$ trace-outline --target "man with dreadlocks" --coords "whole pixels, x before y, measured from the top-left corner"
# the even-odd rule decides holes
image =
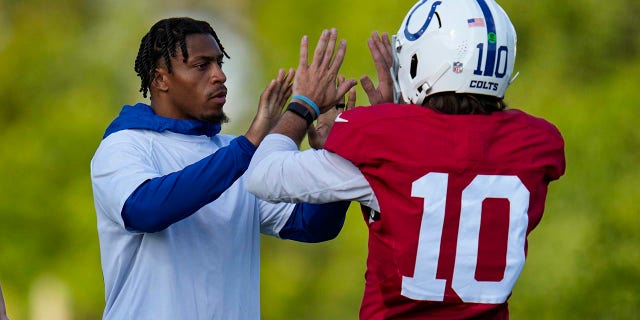
[[[260,233],[305,242],[318,242],[334,238],[342,227],[349,202],[338,202],[324,205],[296,204],[273,204],[260,200],[245,190],[243,175],[257,146],[279,118],[282,107],[290,97],[293,72],[281,70],[260,96],[257,113],[245,135],[237,137],[220,134],[221,124],[228,120],[222,109],[226,101],[226,76],[222,70],[223,58],[228,56],[215,32],[207,22],[184,18],[171,18],[157,22],[143,38],[135,64],[135,70],[140,78],[143,97],[150,93],[150,104],[125,105],[120,114],[108,127],[91,163],[91,175],[97,219],[106,302],[102,319],[259,319],[259,265]],[[326,35],[322,40],[326,45],[329,41]]]

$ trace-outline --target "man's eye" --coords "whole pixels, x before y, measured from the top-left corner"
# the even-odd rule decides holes
[[[210,63],[206,62],[208,63],[204,63],[195,65],[195,68],[199,70],[205,70],[209,67]]]

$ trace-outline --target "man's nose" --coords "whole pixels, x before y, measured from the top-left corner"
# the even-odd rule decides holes
[[[225,83],[226,81],[226,76],[222,69],[220,65],[214,63],[211,71],[210,80],[213,83]]]

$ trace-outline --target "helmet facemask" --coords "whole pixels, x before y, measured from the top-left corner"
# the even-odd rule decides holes
[[[391,40],[392,44],[393,52],[393,62],[390,71],[393,82],[393,96],[395,104],[401,103],[400,99],[401,99],[402,95],[398,79],[399,62],[398,55],[398,51],[400,50],[400,46],[398,42],[397,35],[393,35]]]

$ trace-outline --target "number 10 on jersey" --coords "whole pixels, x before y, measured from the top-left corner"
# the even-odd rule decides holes
[[[502,303],[506,301],[524,265],[526,233],[528,224],[529,191],[517,176],[489,175],[477,175],[461,193],[461,202],[460,219],[451,287],[465,303]],[[440,254],[445,215],[445,206],[447,197],[448,173],[428,173],[412,183],[412,197],[424,198],[424,207],[419,236],[413,277],[402,276],[402,295],[415,300],[444,301],[446,280],[436,278]],[[503,279],[499,281],[480,281],[475,279],[478,257],[483,201],[489,198],[506,199],[509,203],[509,217],[506,262]]]

